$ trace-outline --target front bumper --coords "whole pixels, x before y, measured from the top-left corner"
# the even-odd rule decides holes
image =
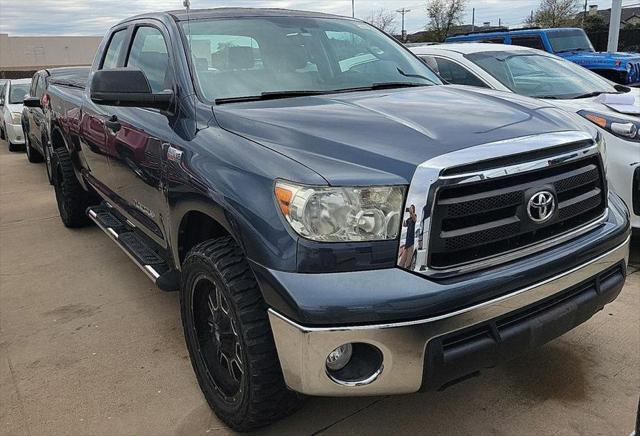
[[[436,388],[482,368],[495,365],[497,361],[532,347],[540,345],[560,335],[586,320],[617,296],[623,286],[629,250],[629,237],[622,244],[579,266],[535,284],[487,301],[448,313],[424,319],[394,323],[332,327],[306,327],[288,319],[272,309],[269,310],[270,321],[286,383],[291,389],[308,395],[343,396],[396,394],[416,392],[422,388]],[[330,377],[325,366],[326,357],[332,350],[345,343],[365,343],[378,348],[382,355],[382,364],[371,376],[359,382],[339,382]]]
[[[26,143],[25,140],[22,125],[20,124],[14,124],[6,123],[6,136],[9,143],[18,145]]]

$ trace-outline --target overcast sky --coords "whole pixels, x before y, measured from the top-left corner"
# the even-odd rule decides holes
[[[143,12],[176,9],[182,8],[182,0],[0,0],[0,32],[15,35],[101,35],[111,26],[123,18]],[[344,15],[351,15],[351,0],[191,0],[192,8],[206,8],[228,6],[273,7],[320,11]],[[496,25],[501,18],[503,24],[514,26],[519,25],[530,12],[538,4],[540,0],[470,0],[465,22],[471,23],[471,9],[476,8],[476,24],[481,24],[487,20]],[[423,30],[427,22],[425,10],[425,1],[415,0],[355,0],[356,16],[362,19],[374,9],[381,8],[393,10],[404,7],[410,8],[411,12],[406,15],[406,27],[409,32]],[[588,0],[589,4],[596,4],[601,8],[609,8],[612,0]],[[623,5],[640,5],[640,0],[623,0]]]

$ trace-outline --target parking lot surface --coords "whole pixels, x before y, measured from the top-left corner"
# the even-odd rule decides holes
[[[9,153],[6,143],[0,141],[0,434],[196,435],[232,433],[211,413],[197,386],[184,343],[180,319],[178,293],[161,293],[132,262],[96,226],[78,230],[65,229],[58,216],[53,189],[48,185],[43,164],[29,164],[23,153]],[[517,434],[608,434],[629,435],[634,425],[640,389],[640,274],[635,266],[620,297],[584,324],[542,348],[440,392],[372,398],[310,398],[297,414],[262,431],[266,434]],[[640,264],[640,241],[636,241],[632,255],[634,264]]]

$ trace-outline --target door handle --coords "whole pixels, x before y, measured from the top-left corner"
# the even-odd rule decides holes
[[[109,119],[105,121],[105,125],[107,129],[115,135],[120,129],[121,128],[121,124],[120,124],[116,115],[112,115]]]

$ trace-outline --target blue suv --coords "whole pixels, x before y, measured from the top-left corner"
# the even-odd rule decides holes
[[[609,79],[622,84],[636,84],[640,82],[640,55],[636,53],[612,52],[596,52],[583,29],[577,28],[554,28],[552,29],[535,29],[509,30],[485,32],[478,32],[448,37],[445,42],[488,42],[518,45],[543,50],[557,55],[593,71]]]

